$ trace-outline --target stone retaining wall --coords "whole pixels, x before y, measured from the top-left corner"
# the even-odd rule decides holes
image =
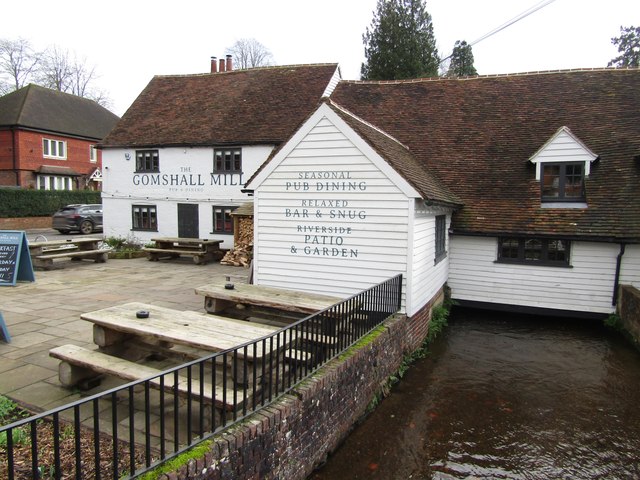
[[[640,345],[640,290],[630,285],[621,285],[619,301],[619,314],[624,328],[631,336],[637,345]]]
[[[51,215],[46,217],[31,217],[9,218],[0,218],[0,230],[23,230],[43,228],[51,228],[52,224]]]
[[[317,373],[270,406],[251,416],[241,424],[213,438],[212,448],[202,458],[192,459],[178,471],[160,476],[161,480],[285,479],[290,480],[303,480],[326,460],[328,454],[337,448],[360,419],[364,416],[371,401],[379,395],[391,375],[397,372],[405,355],[416,349],[416,331],[427,332],[432,306],[442,302],[444,295],[442,290],[431,302],[410,319],[400,315],[390,318],[382,327],[362,340],[359,347],[350,349],[342,356],[330,362]]]

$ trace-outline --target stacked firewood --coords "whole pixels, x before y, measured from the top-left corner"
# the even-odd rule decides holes
[[[249,266],[253,257],[253,217],[242,217],[235,219],[237,223],[237,230],[234,248],[228,251],[220,262],[222,265],[242,266],[247,267]]]
[[[253,253],[253,243],[237,243],[235,247],[227,252],[220,262],[221,264],[226,265],[249,267],[251,261]]]

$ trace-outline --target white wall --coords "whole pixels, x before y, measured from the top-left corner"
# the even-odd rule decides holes
[[[273,146],[242,146],[242,174],[223,174],[213,173],[213,147],[159,148],[160,173],[135,173],[135,149],[108,149],[103,151],[103,182],[104,232],[106,236],[125,237],[133,235],[144,242],[156,236],[177,236],[177,203],[199,204],[199,237],[224,240],[223,248],[233,247],[233,235],[212,234],[213,222],[212,205],[238,205],[251,199],[240,191],[246,182],[271,153]],[[156,205],[158,214],[158,232],[132,231],[132,211],[130,207],[134,205]]]
[[[325,118],[320,120],[268,176],[255,193],[255,280],[259,284],[346,297],[400,273],[406,273],[408,245],[409,211],[414,203],[333,124]]]
[[[434,265],[435,253],[435,216],[447,214],[446,228],[448,232],[451,216],[450,211],[445,209],[417,207],[413,228],[412,251],[410,261],[411,266],[408,270],[409,278],[409,297],[407,315],[411,316],[415,313],[433,297],[447,281],[449,270],[449,254],[444,258]],[[448,233],[446,249],[449,250]]]
[[[571,268],[519,265],[496,263],[497,253],[497,238],[465,236],[451,236],[450,241],[450,268],[448,284],[451,288],[453,299],[576,311],[595,313],[612,313],[615,308],[611,305],[612,300],[616,261],[620,246],[616,244],[575,241],[571,242]],[[631,254],[628,259],[625,254],[623,265],[634,255],[637,263],[637,254]],[[624,278],[631,278],[630,274],[626,273]],[[637,253],[637,248],[630,248]]]

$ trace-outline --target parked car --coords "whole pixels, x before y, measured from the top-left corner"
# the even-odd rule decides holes
[[[71,231],[77,231],[83,234],[90,234],[97,230],[102,230],[103,224],[103,213],[101,204],[75,204],[69,205],[62,208],[55,213],[52,218],[52,228],[63,234],[67,234]]]

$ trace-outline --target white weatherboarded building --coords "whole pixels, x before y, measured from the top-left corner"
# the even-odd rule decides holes
[[[329,95],[340,79],[338,64],[320,64],[269,67],[240,70],[214,71],[208,74],[155,76],[99,147],[103,150],[103,187],[104,231],[106,236],[133,237],[145,243],[159,236],[202,238],[222,240],[222,248],[233,248],[233,228],[231,212],[249,198],[242,191],[246,182],[269,156],[316,107],[323,96]]]
[[[170,236],[221,239],[223,248],[233,248],[233,231],[230,227],[230,212],[249,199],[242,191],[247,176],[255,172],[273,150],[273,145],[246,145],[226,151],[241,151],[242,166],[240,171],[224,173],[215,171],[214,160],[215,147],[169,147],[153,149],[161,165],[158,171],[141,171],[136,166],[136,153],[149,151],[123,148],[105,150],[103,157],[103,206],[105,222],[104,231],[107,236],[124,237],[132,235],[145,242],[157,236]]]
[[[332,94],[248,183],[255,196],[255,279],[258,284],[347,296],[402,272],[404,279],[404,308],[409,317],[420,317],[448,285],[452,299],[463,305],[566,315],[602,317],[615,312],[619,284],[640,285],[640,121],[632,106],[640,107],[640,71],[600,70],[460,79],[426,79],[391,82],[340,82]]]
[[[404,304],[407,315],[413,315],[440,292],[448,276],[446,232],[456,200],[453,196],[436,188],[425,190],[424,184],[412,185],[390,164],[388,154],[397,153],[406,161],[411,161],[409,152],[396,140],[329,102],[324,102],[246,187],[254,192],[254,280],[257,284],[347,297],[401,273],[404,279]],[[437,229],[444,244],[436,246]]]

